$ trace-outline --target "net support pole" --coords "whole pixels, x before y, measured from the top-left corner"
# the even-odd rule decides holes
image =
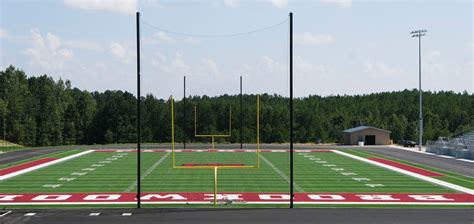
[[[256,98],[257,103],[256,108],[257,113],[256,115],[257,131],[256,129],[257,134],[256,138],[257,162],[257,168],[261,167],[260,166],[260,143],[259,145],[260,139],[260,104],[260,95],[257,95],[257,100]]]
[[[183,83],[183,149],[186,149],[186,76],[184,76]]]
[[[140,157],[141,149],[141,110],[140,106],[141,102],[140,96],[141,97],[140,74],[140,12],[136,12],[136,33],[137,55],[137,196],[136,194],[137,202],[137,208],[141,207],[141,172],[141,165],[140,161],[141,161]]]
[[[243,116],[243,103],[242,86],[242,76],[240,76],[240,149],[243,149]]]
[[[291,11],[289,14],[289,65],[290,87],[290,100],[289,104],[290,114],[290,153],[290,204],[290,208],[293,208],[294,200],[294,188],[293,184],[294,180],[294,175],[293,152],[293,136],[294,138],[293,129],[293,14]]]
[[[173,169],[176,165],[175,158],[175,145],[174,138],[175,134],[174,121],[174,101],[173,96],[170,96],[171,112],[171,135],[172,153],[172,157]]]

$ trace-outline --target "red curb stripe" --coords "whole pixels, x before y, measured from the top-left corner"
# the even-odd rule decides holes
[[[12,173],[25,169],[39,165],[45,163],[52,161],[57,160],[57,158],[44,158],[34,161],[25,163],[7,168],[0,170],[0,176],[6,175]]]
[[[374,161],[388,165],[402,169],[408,171],[422,175],[431,177],[432,176],[444,176],[444,174],[439,173],[427,170],[404,164],[381,158],[367,158],[370,160]]]

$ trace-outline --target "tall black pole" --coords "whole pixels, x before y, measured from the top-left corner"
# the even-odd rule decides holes
[[[186,149],[186,76],[184,76],[183,85],[183,148]]]
[[[136,195],[137,201],[137,208],[141,208],[141,171],[141,165],[140,161],[141,161],[140,157],[141,149],[141,110],[140,106],[141,102],[141,98],[140,73],[140,23],[139,21],[140,17],[140,13],[136,11],[136,24],[137,46],[137,197]]]
[[[243,103],[242,86],[242,76],[240,76],[240,149],[244,148],[243,147],[243,115]]]
[[[421,35],[418,36],[419,40],[419,151],[421,151],[422,147],[423,129],[423,123],[422,104],[422,88],[421,69]]]
[[[290,86],[290,122],[290,176],[290,208],[293,208],[294,197],[294,193],[293,184],[294,180],[293,159],[293,136],[294,138],[293,131],[293,14],[291,11],[289,14],[289,64]]]

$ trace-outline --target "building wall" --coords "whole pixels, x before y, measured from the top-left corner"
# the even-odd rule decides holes
[[[376,140],[375,144],[378,145],[386,145],[390,144],[390,133],[371,128],[367,128],[362,130],[351,133],[343,133],[344,143],[348,145],[357,145],[359,141],[364,141],[366,135],[375,135]]]

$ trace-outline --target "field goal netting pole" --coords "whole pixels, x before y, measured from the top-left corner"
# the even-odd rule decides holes
[[[293,208],[294,196],[294,183],[293,145],[294,141],[293,118],[293,13],[289,12],[289,69],[290,95],[289,110],[290,126],[289,124],[290,150],[289,149],[290,156],[290,208]],[[137,203],[137,208],[141,208],[141,161],[140,157],[141,149],[141,110],[140,106],[141,102],[140,85],[140,12],[136,12],[136,21],[137,67],[137,197],[136,195]],[[217,167],[207,166],[202,167],[196,166],[176,166],[175,162],[174,125],[174,116],[173,107],[174,101],[172,96],[170,97],[172,113],[172,144],[173,164],[173,168],[214,168],[215,172],[215,194],[217,191],[217,172],[218,168],[259,168],[259,127],[257,130],[257,166],[221,166]],[[241,119],[243,116],[242,103],[243,99],[242,90],[242,77],[240,77],[240,97],[241,103],[240,107],[241,111]],[[240,129],[240,148],[243,149],[242,124],[242,118],[241,120]],[[258,110],[259,104],[259,95],[257,95],[257,127],[259,126],[259,114]],[[186,92],[184,89],[183,106],[183,110],[185,113],[186,105]],[[251,31],[246,33],[250,33],[270,28],[277,25],[272,26],[257,30]],[[185,148],[186,134],[183,134],[183,148]],[[222,36],[230,36],[244,34],[244,33],[235,33],[237,34],[225,35],[219,35]],[[186,80],[184,77],[184,88],[186,88]],[[184,119],[183,127],[185,130],[186,124]],[[160,29],[160,28],[147,24],[156,29]],[[180,33],[174,32],[179,34],[190,35],[188,34]],[[214,198],[216,203],[216,193]],[[220,36],[218,35],[208,35],[211,36]]]
[[[257,124],[256,131],[257,136],[256,137],[256,165],[241,165],[243,166],[235,165],[224,165],[220,166],[216,165],[212,166],[208,165],[200,165],[192,166],[176,165],[175,146],[174,135],[175,137],[174,114],[174,100],[172,95],[169,99],[171,111],[171,131],[172,139],[171,137],[172,149],[172,165],[174,169],[214,169],[214,193],[213,204],[217,206],[218,180],[218,169],[237,169],[260,168],[260,147],[259,143],[260,115],[259,116],[260,110],[260,95],[257,94],[256,99],[256,120]]]
[[[293,208],[294,200],[294,188],[293,184],[294,180],[293,155],[293,139],[294,135],[293,130],[293,14],[291,11],[289,14],[289,65],[290,87],[290,106],[289,104],[290,110],[290,164],[290,208]]]
[[[137,208],[141,208],[141,165],[140,161],[141,143],[141,110],[140,106],[141,102],[141,98],[140,73],[140,12],[136,12],[136,33],[137,55],[137,178],[137,192],[136,196],[137,204]]]
[[[242,76],[240,76],[240,149],[243,149],[243,117],[244,119],[243,112],[243,102],[242,85],[243,85],[242,80]]]

